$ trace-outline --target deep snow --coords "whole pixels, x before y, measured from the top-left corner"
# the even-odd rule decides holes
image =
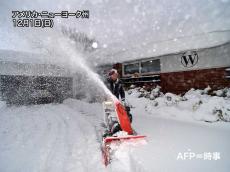
[[[221,171],[229,171],[228,157],[230,152],[229,145],[230,141],[229,136],[230,127],[229,123],[225,122],[208,123],[194,119],[190,110],[191,106],[191,102],[183,102],[182,106],[174,105],[176,106],[163,106],[162,104],[160,108],[152,107],[151,112],[144,110],[151,100],[147,100],[146,98],[138,98],[134,95],[130,95],[128,99],[134,108],[132,110],[135,117],[133,127],[140,133],[145,133],[148,137],[148,144],[141,149],[137,149],[133,152],[133,156],[138,158],[144,165],[148,171]],[[220,160],[209,160],[199,159],[185,160],[177,159],[178,153],[184,153],[189,151],[198,154],[213,152],[220,152]],[[200,113],[205,113],[206,112],[201,110]],[[210,98],[214,100],[216,98]],[[207,106],[203,108],[207,109]]]
[[[0,149],[0,171],[26,171],[30,172],[35,171],[56,171],[54,172],[63,171],[91,171],[92,167],[96,171],[102,171],[104,168],[101,162],[100,151],[94,127],[87,118],[87,115],[93,115],[100,114],[100,109],[94,108],[94,105],[90,105],[93,110],[92,114],[81,112],[82,108],[78,109],[79,105],[85,107],[81,102],[77,101],[76,100],[72,106],[72,101],[66,102],[67,103],[55,105],[50,104],[48,105],[43,105],[16,107],[7,108],[2,106],[1,111],[1,115],[0,136],[1,140]],[[99,121],[95,121],[96,124]]]
[[[63,104],[54,104],[14,107],[7,107],[2,101],[0,108],[0,171],[8,172],[15,171],[27,171],[31,172],[36,171],[58,172],[77,171],[127,171],[191,171],[229,171],[228,157],[230,153],[229,144],[230,143],[229,134],[230,128],[228,123],[224,122],[208,123],[201,121],[197,121],[192,118],[181,118],[182,115],[189,116],[183,112],[177,116],[178,111],[174,111],[172,106],[171,111],[165,107],[161,108],[161,114],[148,113],[144,108],[148,100],[144,98],[137,98],[133,95],[128,95],[128,100],[134,108],[131,109],[134,117],[133,126],[138,133],[147,135],[147,142],[129,143],[125,143],[121,145],[113,155],[113,162],[106,169],[102,163],[102,159],[100,147],[100,134],[103,129],[101,125],[103,121],[102,105],[98,103],[89,103],[82,101],[71,99],[65,100]],[[178,153],[183,153],[189,151],[198,154],[205,152],[220,152],[220,160],[205,160],[201,159],[185,160],[177,159]],[[171,113],[163,117],[162,113]]]

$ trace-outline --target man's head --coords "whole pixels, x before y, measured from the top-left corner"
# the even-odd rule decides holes
[[[118,77],[118,73],[116,69],[111,69],[109,73],[109,76],[112,81],[116,81]]]

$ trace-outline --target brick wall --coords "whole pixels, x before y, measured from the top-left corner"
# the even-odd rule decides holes
[[[230,87],[230,79],[226,79],[226,74],[228,73],[224,70],[227,68],[211,68],[213,69],[209,69],[195,70],[178,72],[162,73],[160,74],[162,91],[165,92],[170,92],[178,94],[183,93],[187,91],[192,88],[199,89],[203,89],[207,87],[208,85],[213,89],[220,89],[226,87]]]

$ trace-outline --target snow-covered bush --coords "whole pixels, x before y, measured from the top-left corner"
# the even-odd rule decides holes
[[[150,112],[151,113],[154,109],[155,106],[156,108],[159,104],[159,102],[154,100],[152,102],[151,100],[148,104],[144,105],[146,106],[144,107],[146,112]]]
[[[150,100],[153,100],[158,97],[163,96],[163,94],[164,93],[160,92],[161,87],[157,85],[151,92],[150,96]]]
[[[203,94],[207,94],[211,91],[211,87],[209,86],[203,90]]]
[[[131,95],[137,98],[139,97],[141,93],[140,92],[139,90],[141,89],[138,87],[135,88],[127,90],[128,95]]]
[[[146,86],[140,87],[136,87],[133,85],[131,85],[129,90],[126,92],[130,95],[132,95],[138,98],[144,97],[148,99],[153,100],[158,97],[162,96],[163,94],[164,93],[160,92],[161,87],[159,86],[157,86],[150,91],[147,91],[145,87]]]
[[[208,94],[211,90],[210,86],[208,86],[208,87],[202,90],[203,89],[196,89],[192,88],[187,92],[184,94],[184,97],[188,98],[192,98],[189,96],[195,97],[193,96],[197,97],[201,97],[201,95],[208,95]]]
[[[214,91],[220,96],[215,96],[210,92],[212,88],[208,87],[202,90],[200,89],[191,89],[182,96],[173,94],[174,93],[168,93],[164,94],[160,92],[160,87],[157,87],[150,92],[150,98],[146,98],[143,102],[144,110],[150,114],[159,114],[165,116],[170,116],[170,115],[174,117],[178,116],[180,118],[188,118],[197,120],[201,121],[212,122],[221,121],[230,122],[230,97],[228,96],[230,88]],[[141,88],[134,88],[135,92],[140,96],[140,94],[146,94],[145,90]],[[134,94],[134,90],[131,95],[132,97]],[[189,115],[191,117],[185,117]]]
[[[203,102],[202,101],[202,100],[197,101],[199,102],[194,103],[192,107],[193,111],[196,111],[200,106]]]
[[[136,86],[132,84],[129,88],[132,89],[134,89]]]
[[[184,96],[184,98],[188,100],[187,101],[186,103],[192,105],[193,115],[193,116],[196,120],[200,120],[209,122],[220,121],[220,120],[225,121],[230,121],[229,119],[230,117],[230,113],[229,108],[230,110],[229,104],[230,106],[230,100],[222,97],[224,94],[222,93],[227,93],[226,89],[219,90],[215,91],[214,92],[218,94],[219,97],[208,95],[209,92],[210,94],[210,87],[205,88],[207,89],[201,90],[190,89]]]
[[[213,122],[222,120],[223,121],[230,121],[229,119],[230,117],[230,101],[229,99],[225,99],[222,97],[212,96],[208,96],[210,97],[203,98],[203,102],[200,106],[194,113],[194,117],[195,119],[204,121]]]
[[[217,115],[219,118],[220,119],[227,122],[230,122],[230,108],[223,107],[219,108],[216,108],[216,106],[213,110],[213,114]]]
[[[174,94],[172,93],[166,93],[164,96],[165,100],[165,104],[168,106],[177,105],[181,100],[182,102],[182,97]]]
[[[214,95],[221,97],[225,97],[230,98],[230,88],[227,88],[226,86],[226,88],[214,91],[213,92]]]
[[[186,92],[182,98],[185,102],[186,100],[188,105],[189,104],[194,112],[196,110],[200,107],[201,104],[202,106],[203,102],[204,101],[209,97],[208,92],[211,90],[209,86],[203,90],[198,89],[196,90],[193,88],[191,89],[187,92]]]
[[[218,90],[213,92],[216,96],[223,97],[224,93],[224,91],[222,90]]]

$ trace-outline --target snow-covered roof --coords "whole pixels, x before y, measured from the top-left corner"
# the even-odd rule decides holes
[[[7,50],[0,50],[0,75],[18,75],[39,76],[70,76],[70,72],[66,69],[57,65],[53,64],[48,60],[47,56],[40,54],[36,54],[28,52],[19,51]]]
[[[199,34],[186,36],[167,40],[156,41],[152,41],[143,45],[142,43],[136,45],[127,49],[122,50],[118,51],[110,51],[112,50],[107,51],[103,49],[99,49],[92,55],[97,57],[99,61],[100,61],[101,57],[106,57],[101,62],[103,64],[129,61],[146,58],[160,56],[177,53],[180,52],[190,50],[196,50],[205,48],[209,48],[224,44],[228,42],[230,42],[230,30],[227,30],[223,31],[216,31],[208,33]]]
[[[14,62],[23,63],[30,63],[41,64],[45,64],[47,63],[46,58],[46,56],[41,54],[34,53],[22,51],[8,50],[0,49],[0,61]]]

